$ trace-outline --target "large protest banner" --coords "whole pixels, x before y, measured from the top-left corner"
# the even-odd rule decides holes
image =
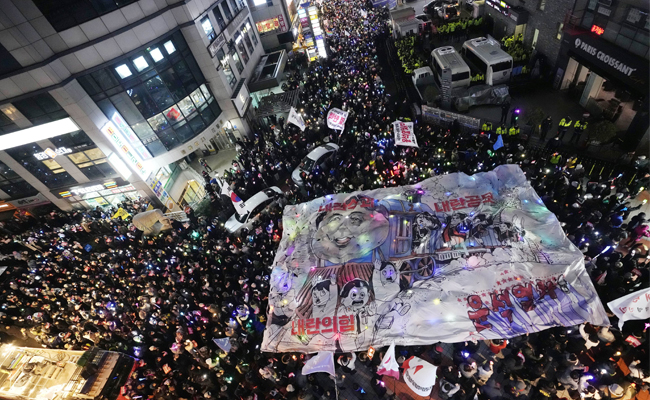
[[[328,196],[284,209],[283,234],[271,274],[267,325],[261,351],[277,352],[358,351],[391,344],[412,345],[512,337],[561,325],[570,326],[587,321],[595,325],[608,325],[609,321],[584,266],[583,255],[566,237],[557,219],[543,204],[518,166],[504,165],[492,171],[471,176],[460,173],[437,176],[414,185]]]

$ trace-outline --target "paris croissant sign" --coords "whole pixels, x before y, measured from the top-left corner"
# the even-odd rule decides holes
[[[629,66],[614,57],[609,55],[602,51],[599,51],[597,47],[591,45],[583,41],[579,38],[575,38],[575,47],[591,55],[596,57],[597,59],[621,72],[629,77],[636,69]]]

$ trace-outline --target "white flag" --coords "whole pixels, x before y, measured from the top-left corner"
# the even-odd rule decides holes
[[[321,351],[311,358],[305,362],[302,370],[302,374],[305,375],[318,372],[326,372],[333,376],[335,375],[334,361],[333,357],[333,353],[328,351]]]
[[[395,136],[395,144],[398,145],[405,146],[418,147],[417,140],[414,133],[414,127],[412,122],[394,121],[393,125]]]
[[[365,18],[367,18],[368,14],[365,10],[361,9],[360,10],[361,15]]]
[[[630,320],[646,319],[650,317],[650,288],[634,292],[628,295],[612,301],[607,304],[610,309],[619,319],[618,328],[622,330],[625,321]]]
[[[296,111],[292,106],[291,108],[287,122],[296,125],[300,130],[304,132],[306,125],[303,118],[301,114]]]
[[[229,352],[231,348],[231,344],[229,338],[222,338],[216,339],[218,338],[213,338],[213,340],[217,346],[227,353]]]
[[[398,380],[399,380],[399,365],[396,360],[395,353],[395,342],[393,341],[390,346],[383,358],[380,366],[377,371],[377,374],[390,376]]]
[[[327,124],[329,128],[337,130],[343,130],[346,121],[348,116],[348,112],[341,110],[337,108],[333,108],[328,111],[327,117]]]

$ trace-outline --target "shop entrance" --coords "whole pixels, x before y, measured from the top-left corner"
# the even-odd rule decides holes
[[[614,122],[618,131],[626,131],[636,114],[642,100],[630,91],[623,85],[600,75],[575,59],[570,58],[560,89],[568,90],[570,96],[577,100],[594,118],[602,118]]]
[[[188,205],[193,206],[199,202],[205,197],[206,193],[204,187],[200,183],[195,180],[191,180],[187,182],[187,183],[183,191],[179,204],[182,208]]]

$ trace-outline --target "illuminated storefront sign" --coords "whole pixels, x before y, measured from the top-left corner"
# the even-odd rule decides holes
[[[49,158],[54,158],[58,155],[62,155],[72,153],[72,150],[68,148],[64,147],[60,147],[53,150],[49,148],[46,148],[43,152],[35,153],[34,156],[39,160],[45,160]]]
[[[78,187],[72,188],[67,191],[59,192],[59,195],[64,198],[70,197],[74,195],[81,195],[107,190],[113,190],[119,185],[114,181],[109,181],[102,184],[98,184],[82,187]]]
[[[256,23],[257,29],[260,34],[271,32],[277,30],[280,32],[286,32],[287,28],[284,18],[281,14],[276,17],[261,21]]]
[[[591,29],[591,33],[592,32],[600,36],[601,35],[604,33],[604,29],[596,25],[592,25]]]
[[[114,123],[109,121],[101,130],[111,141],[113,145],[122,159],[135,170],[138,175],[144,180],[148,177],[150,172],[146,166],[143,160],[137,152],[131,147],[132,143],[126,137],[125,133],[120,129],[118,129]]]

